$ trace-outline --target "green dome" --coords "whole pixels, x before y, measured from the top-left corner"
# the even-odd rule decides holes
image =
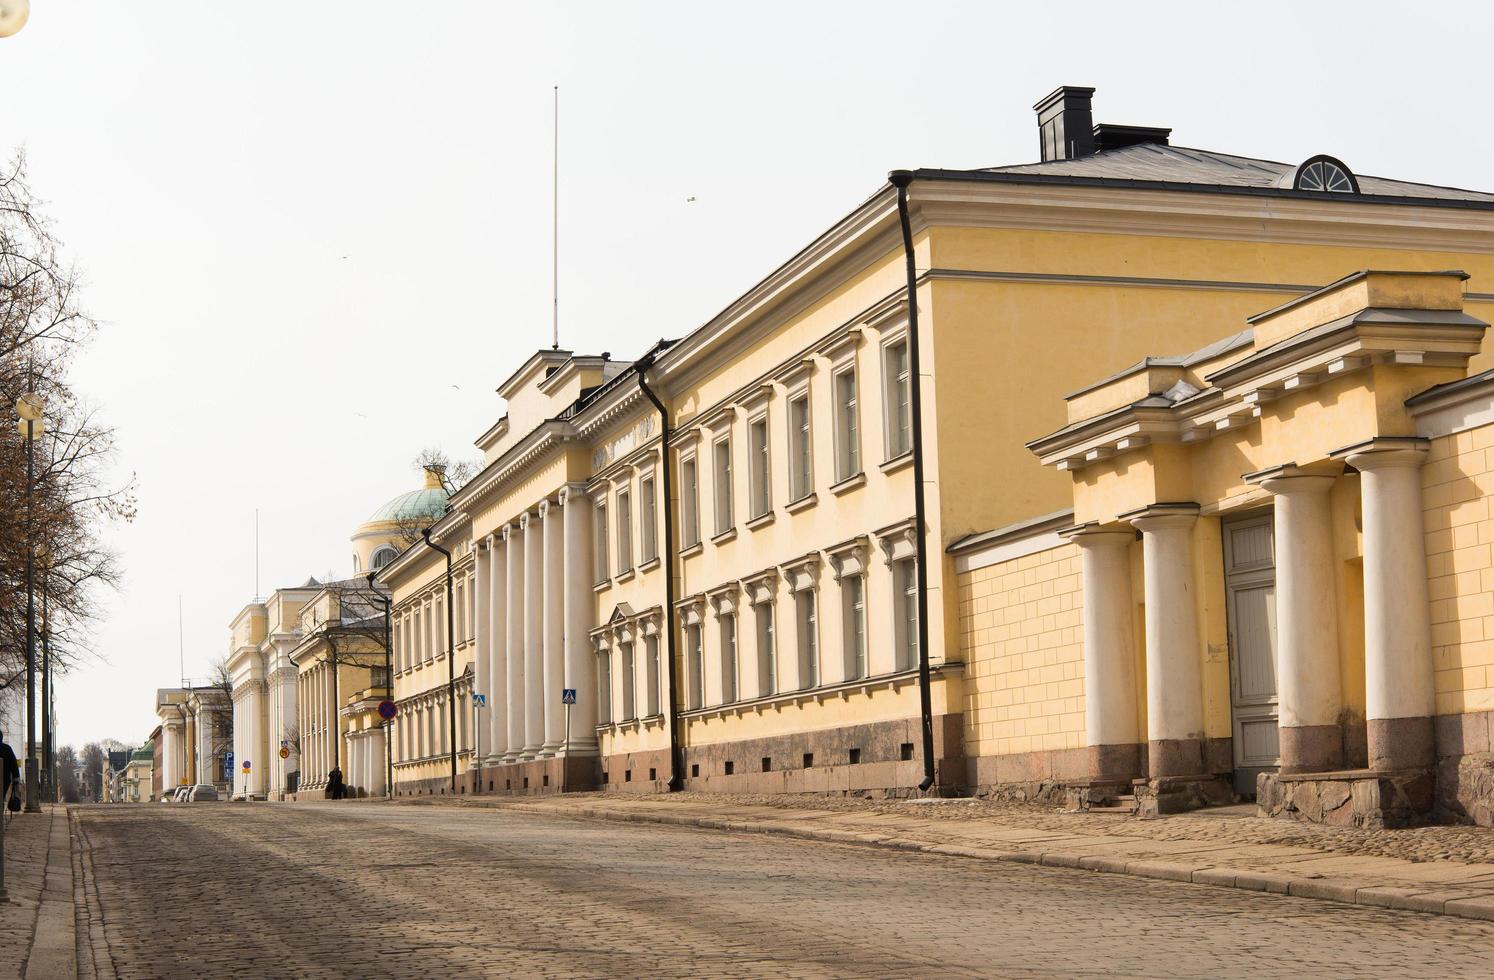
[[[397,522],[428,519],[434,521],[447,513],[448,494],[444,489],[427,487],[422,489],[401,494],[382,505],[371,515],[366,523]]]

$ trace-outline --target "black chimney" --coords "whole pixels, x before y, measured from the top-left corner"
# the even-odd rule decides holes
[[[1089,155],[1095,151],[1091,104],[1094,87],[1060,86],[1034,106],[1038,116],[1042,161],[1072,159]]]

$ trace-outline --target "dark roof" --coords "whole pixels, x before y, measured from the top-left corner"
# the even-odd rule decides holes
[[[995,178],[1051,180],[1061,183],[1126,181],[1149,185],[1190,185],[1217,189],[1322,196],[1320,192],[1293,191],[1292,184],[1297,165],[1185,147],[1143,143],[1071,159],[978,169],[962,172],[968,176],[987,174]],[[1482,192],[1367,176],[1356,175],[1360,188],[1359,198],[1412,198],[1430,202],[1454,202],[1494,204],[1494,193]],[[948,171],[919,171],[926,175],[956,173]],[[1351,200],[1356,195],[1342,195]]]

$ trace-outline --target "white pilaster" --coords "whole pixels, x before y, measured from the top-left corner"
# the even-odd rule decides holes
[[[506,525],[507,557],[507,732],[504,762],[516,762],[523,751],[525,735],[525,664],[524,660],[525,620],[525,591],[524,532],[519,524]]]
[[[564,679],[564,531],[561,504],[547,499],[540,504],[543,535],[543,680],[541,694],[544,722],[544,742],[541,754],[552,757],[562,751],[565,735],[564,713],[560,702]]]
[[[1131,779],[1140,773],[1142,735],[1139,727],[1133,631],[1133,604],[1129,548],[1135,540],[1135,530],[1126,528],[1086,528],[1070,537],[1080,549],[1083,596],[1084,678],[1086,739],[1089,750],[1089,776],[1098,779]]]
[[[475,554],[475,577],[471,587],[475,589],[475,647],[473,653],[473,693],[490,695],[491,622],[490,605],[490,568],[493,557],[491,535],[485,540],[480,543]],[[479,725],[474,728],[475,743],[472,758],[472,767],[479,767],[489,745],[484,726]]]
[[[1370,770],[1395,770],[1431,766],[1435,761],[1433,726],[1435,695],[1422,507],[1421,466],[1428,452],[1428,440],[1414,438],[1381,438],[1343,452],[1342,457],[1361,474],[1365,634],[1366,720]]]
[[[487,652],[489,659],[489,688],[487,722],[488,740],[486,765],[496,765],[504,755],[507,744],[507,569],[507,542],[501,532],[490,537],[492,552],[489,583],[489,631],[492,638]]]
[[[524,758],[538,758],[544,742],[545,727],[544,712],[544,579],[543,558],[544,550],[540,518],[535,513],[526,513],[521,519],[524,535],[525,590],[524,631],[525,674],[524,679],[525,725]]]
[[[1161,505],[1131,516],[1132,525],[1142,531],[1143,539],[1148,725],[1148,774],[1153,777],[1203,774],[1205,742],[1200,641],[1195,606],[1196,591],[1193,579],[1192,530],[1197,518],[1197,505]]]
[[[577,701],[570,711],[570,750],[572,754],[595,755],[598,749],[595,728],[597,721],[597,694],[596,673],[589,637],[595,619],[592,526],[592,502],[580,484],[571,484],[562,489],[563,551],[564,687],[577,690]]]

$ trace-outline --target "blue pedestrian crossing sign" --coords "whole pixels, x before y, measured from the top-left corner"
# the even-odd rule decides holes
[[[572,705],[576,704],[577,697],[577,693],[576,689],[564,688],[562,695],[562,703],[565,705]]]
[[[486,695],[479,693],[475,693],[472,695],[474,704],[479,707],[486,707]]]

